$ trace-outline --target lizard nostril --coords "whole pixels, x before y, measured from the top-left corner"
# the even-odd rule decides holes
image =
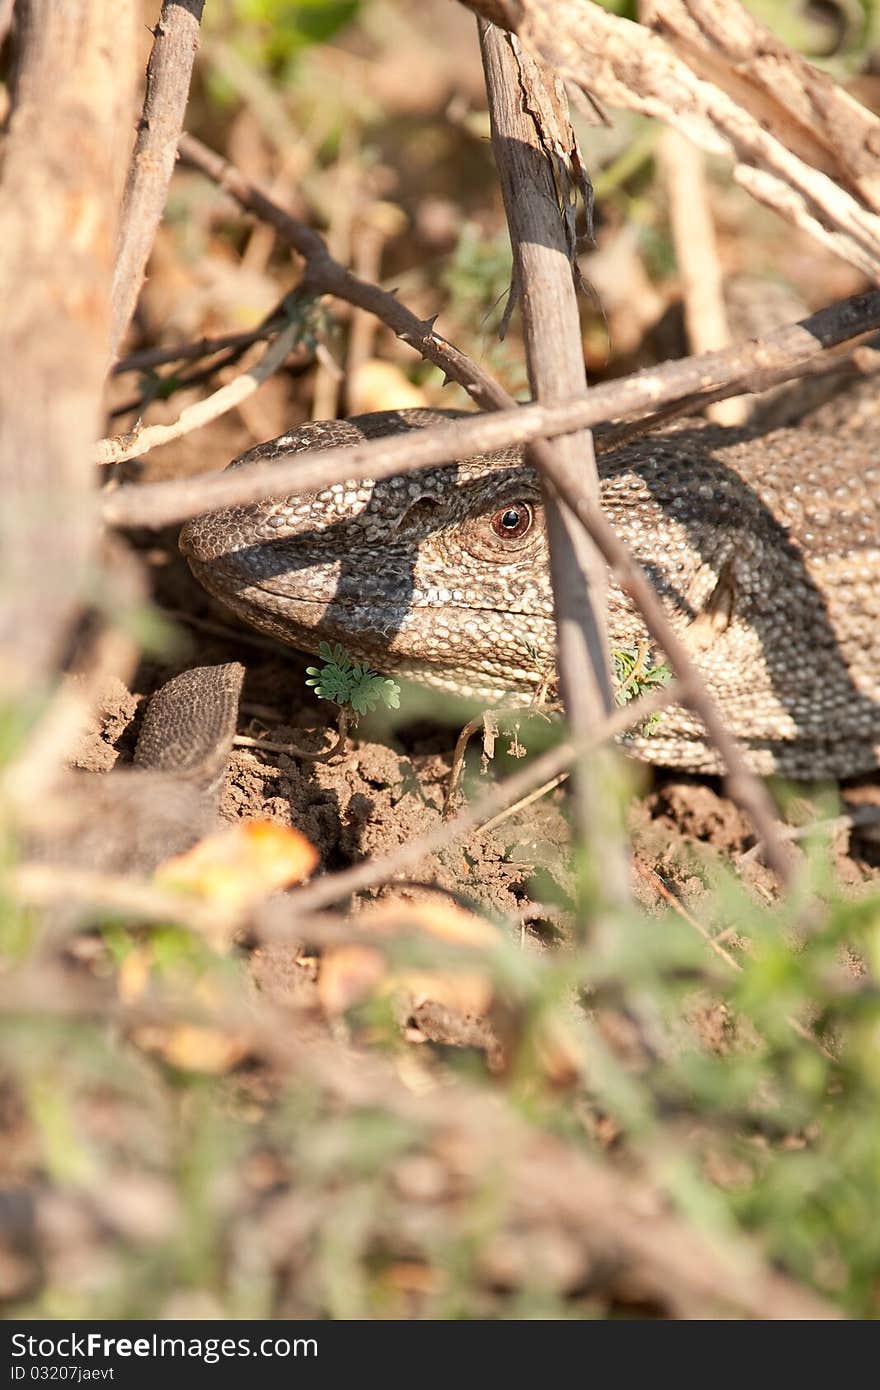
[[[396,529],[402,529],[427,522],[429,525],[436,522],[439,504],[439,498],[429,494],[424,494],[414,499],[395,523]]]
[[[533,518],[532,508],[524,502],[517,501],[509,504],[495,513],[491,520],[492,530],[503,539],[520,539],[531,529]]]

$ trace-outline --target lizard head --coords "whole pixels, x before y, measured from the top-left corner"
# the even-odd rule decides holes
[[[522,465],[518,451],[512,450],[375,482],[339,483],[320,491],[230,509],[192,521],[181,532],[181,547],[194,573],[205,588],[252,625],[305,651],[316,652],[321,641],[340,642],[355,659],[367,661],[383,674],[395,674],[483,699],[527,698],[548,681],[553,669],[554,636],[540,488],[532,470]],[[245,455],[235,463],[283,457],[291,452],[374,437],[377,417],[308,425]],[[394,412],[407,429],[438,420],[435,412]]]

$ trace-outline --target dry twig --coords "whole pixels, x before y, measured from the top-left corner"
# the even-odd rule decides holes
[[[495,817],[533,789],[567,769],[578,755],[625,731],[675,699],[680,691],[672,684],[616,710],[589,739],[564,742],[490,790],[459,815],[418,840],[405,843],[389,855],[319,879],[315,883],[263,905],[255,919],[247,908],[230,909],[227,926],[231,931],[247,922],[265,942],[302,940],[304,919],[313,913],[360,890],[378,886]],[[11,889],[25,901],[41,905],[72,902],[126,912],[151,920],[173,920],[196,931],[205,930],[206,915],[203,905],[169,893],[143,880],[66,866],[24,862],[11,871],[8,880]]]
[[[252,396],[266,380],[281,368],[298,343],[302,330],[300,323],[292,322],[284,327],[256,363],[205,399],[186,406],[176,420],[166,424],[140,425],[129,434],[100,440],[95,447],[96,461],[101,464],[115,464],[141,455],[151,449],[181,437],[215,420]]]
[[[283,915],[292,909],[299,913],[310,914],[363,889],[376,887],[416,864],[427,855],[436,853],[499,814],[538,785],[548,782],[570,767],[576,758],[602,745],[615,736],[640,723],[651,714],[687,694],[683,683],[673,683],[612,712],[593,733],[576,741],[570,739],[530,762],[528,766],[497,785],[454,818],[417,840],[404,843],[383,858],[367,862],[325,877],[292,893],[278,909]]]
[[[713,218],[709,203],[704,155],[677,130],[667,129],[659,143],[659,155],[669,202],[669,213],[682,296],[689,347],[693,353],[713,352],[730,345],[730,334],[723,290],[724,279],[719,258]],[[747,417],[746,402],[741,398],[730,398],[706,408],[706,416],[720,425],[741,425]]]
[[[528,371],[534,398],[553,403],[587,390],[574,275],[575,255],[569,187],[573,180],[570,164],[580,159],[562,86],[524,54],[513,37],[478,20],[496,166],[499,173],[514,260],[513,285],[521,305]],[[607,568],[589,534],[553,483],[561,475],[593,511],[599,508],[599,484],[591,433],[582,431],[526,451],[538,468],[544,499],[556,633],[559,688],[573,737],[582,737],[612,710],[613,701],[608,664],[606,613]],[[611,903],[628,897],[628,872],[622,834],[602,787],[608,781],[584,759],[574,771],[574,814],[580,840],[603,865],[602,896]]]
[[[204,337],[198,340],[173,346],[144,349],[132,353],[116,362],[111,370],[113,375],[135,372],[147,371],[164,364],[195,360],[213,356],[229,349],[244,349],[259,341],[272,337],[283,325],[283,320],[273,313],[270,318],[253,330],[216,336],[212,338]]]
[[[154,42],[148,66],[145,101],[129,171],[121,210],[118,249],[112,291],[111,351],[115,355],[134,312],[156,232],[164,210],[176,158],[177,142],[183,125],[204,0],[165,0],[154,34]]]
[[[870,291],[846,299],[771,334],[718,352],[668,362],[592,388],[587,396],[557,405],[530,404],[495,413],[475,414],[403,437],[387,436],[364,444],[300,452],[289,460],[246,465],[234,470],[152,484],[124,484],[102,500],[103,521],[112,526],[159,528],[208,512],[277,496],[321,489],[346,480],[380,479],[519,444],[645,413],[655,414],[672,404],[679,413],[728,396],[761,391],[818,370],[837,370],[846,364],[827,350],[880,327],[880,291]],[[460,370],[453,357],[464,357],[405,309],[403,313],[421,329],[421,339],[409,334],[411,345],[444,368],[461,383],[471,379],[470,364]],[[387,323],[403,308],[393,296],[371,286],[378,297],[371,310]]]

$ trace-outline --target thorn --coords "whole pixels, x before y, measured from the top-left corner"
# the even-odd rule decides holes
[[[444,388],[449,385],[454,384],[454,378],[448,374],[445,374],[441,385]]]
[[[421,325],[425,333],[429,335],[433,334],[435,322],[439,316],[439,312],[423,321]]]

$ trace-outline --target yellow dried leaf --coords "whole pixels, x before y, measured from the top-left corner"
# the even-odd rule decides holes
[[[323,956],[317,983],[318,996],[322,1009],[329,1015],[336,1015],[345,1011],[369,996],[384,974],[385,964],[382,954],[373,948],[354,944],[329,949]]]
[[[332,949],[323,955],[317,990],[322,1006],[329,1014],[341,1012],[368,997],[380,984],[383,992],[403,992],[412,999],[414,1005],[427,1001],[440,1004],[458,1014],[479,1015],[487,1013],[492,1001],[492,986],[489,973],[482,969],[441,969],[387,970],[382,953],[366,945],[356,944]],[[382,904],[359,915],[355,922],[367,935],[386,936],[404,929],[423,932],[445,942],[481,951],[490,950],[498,944],[498,933],[490,923],[445,900],[416,903],[397,901]]]
[[[166,861],[156,872],[156,882],[162,886],[192,893],[220,907],[235,911],[307,877],[318,864],[318,853],[305,837],[295,830],[263,821],[254,821],[237,825],[208,836],[189,850]]]
[[[146,1051],[158,1054],[166,1063],[179,1069],[215,1075],[227,1072],[247,1055],[248,1045],[241,1036],[222,1032],[218,1029],[192,1024],[178,1024],[166,1027],[152,1025],[135,1030],[134,1041]]]
[[[129,1005],[136,1003],[142,996],[148,984],[153,961],[153,949],[151,943],[133,947],[123,959],[119,967],[117,978],[117,985],[119,996],[122,1002]]]
[[[427,407],[430,403],[424,392],[410,382],[402,370],[395,364],[377,359],[371,359],[358,366],[349,377],[347,385],[347,398],[350,411],[355,414],[392,409]]]

